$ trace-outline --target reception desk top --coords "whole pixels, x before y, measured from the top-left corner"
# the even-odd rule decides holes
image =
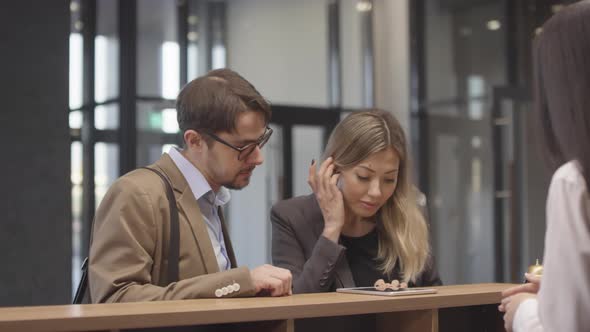
[[[237,298],[147,302],[106,304],[68,305],[0,308],[0,331],[82,331],[167,326],[196,325],[243,322],[272,321],[305,318],[422,310],[482,305],[499,303],[501,299],[501,292],[512,284],[495,284],[491,283],[434,287],[439,291],[434,294],[415,295],[395,297],[334,293],[303,294],[277,298]]]

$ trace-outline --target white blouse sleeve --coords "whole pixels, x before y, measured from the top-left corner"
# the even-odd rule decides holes
[[[537,299],[527,299],[520,304],[516,312],[513,322],[513,332],[544,332],[543,328],[539,320],[538,311],[538,303]]]
[[[590,327],[590,200],[584,179],[573,161],[560,167],[554,175],[550,186],[547,203],[547,226],[545,238],[544,267],[542,280],[538,298],[538,312],[540,321],[545,331],[584,331]]]

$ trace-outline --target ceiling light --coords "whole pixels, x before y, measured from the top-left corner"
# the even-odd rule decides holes
[[[187,37],[188,40],[194,42],[198,40],[198,33],[194,31],[190,31],[192,32],[188,32]]]
[[[357,11],[362,12],[366,12],[372,10],[372,3],[368,1],[359,1],[358,3],[357,1],[356,7]]]
[[[83,22],[79,20],[74,23],[74,27],[76,31],[82,31],[82,30],[84,26]]]
[[[496,20],[491,20],[487,22],[487,28],[492,31],[495,31],[500,29],[501,28],[501,24],[500,21]]]

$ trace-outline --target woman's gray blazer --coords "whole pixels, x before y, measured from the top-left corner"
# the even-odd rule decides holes
[[[274,205],[271,210],[272,236],[272,255],[273,265],[290,270],[293,276],[293,293],[311,293],[333,291],[337,288],[356,286],[345,255],[346,248],[329,240],[321,235],[324,225],[323,217],[319,206],[314,194],[301,196],[279,202]],[[415,286],[430,286],[442,284],[435,267],[434,260],[431,256],[423,273],[416,281]]]

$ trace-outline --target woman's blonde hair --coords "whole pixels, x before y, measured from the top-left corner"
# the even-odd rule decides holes
[[[324,152],[324,158],[333,157],[335,165],[338,170],[343,170],[353,167],[373,154],[391,147],[397,154],[400,160],[398,173],[397,186],[392,196],[377,213],[376,217],[379,240],[378,259],[381,263],[379,267],[385,274],[391,275],[396,264],[399,263],[399,270],[404,281],[415,281],[425,267],[430,252],[428,228],[424,218],[419,209],[416,196],[417,192],[411,181],[410,163],[405,135],[400,124],[391,113],[376,109],[373,109],[350,114],[337,125],[331,134]]]

